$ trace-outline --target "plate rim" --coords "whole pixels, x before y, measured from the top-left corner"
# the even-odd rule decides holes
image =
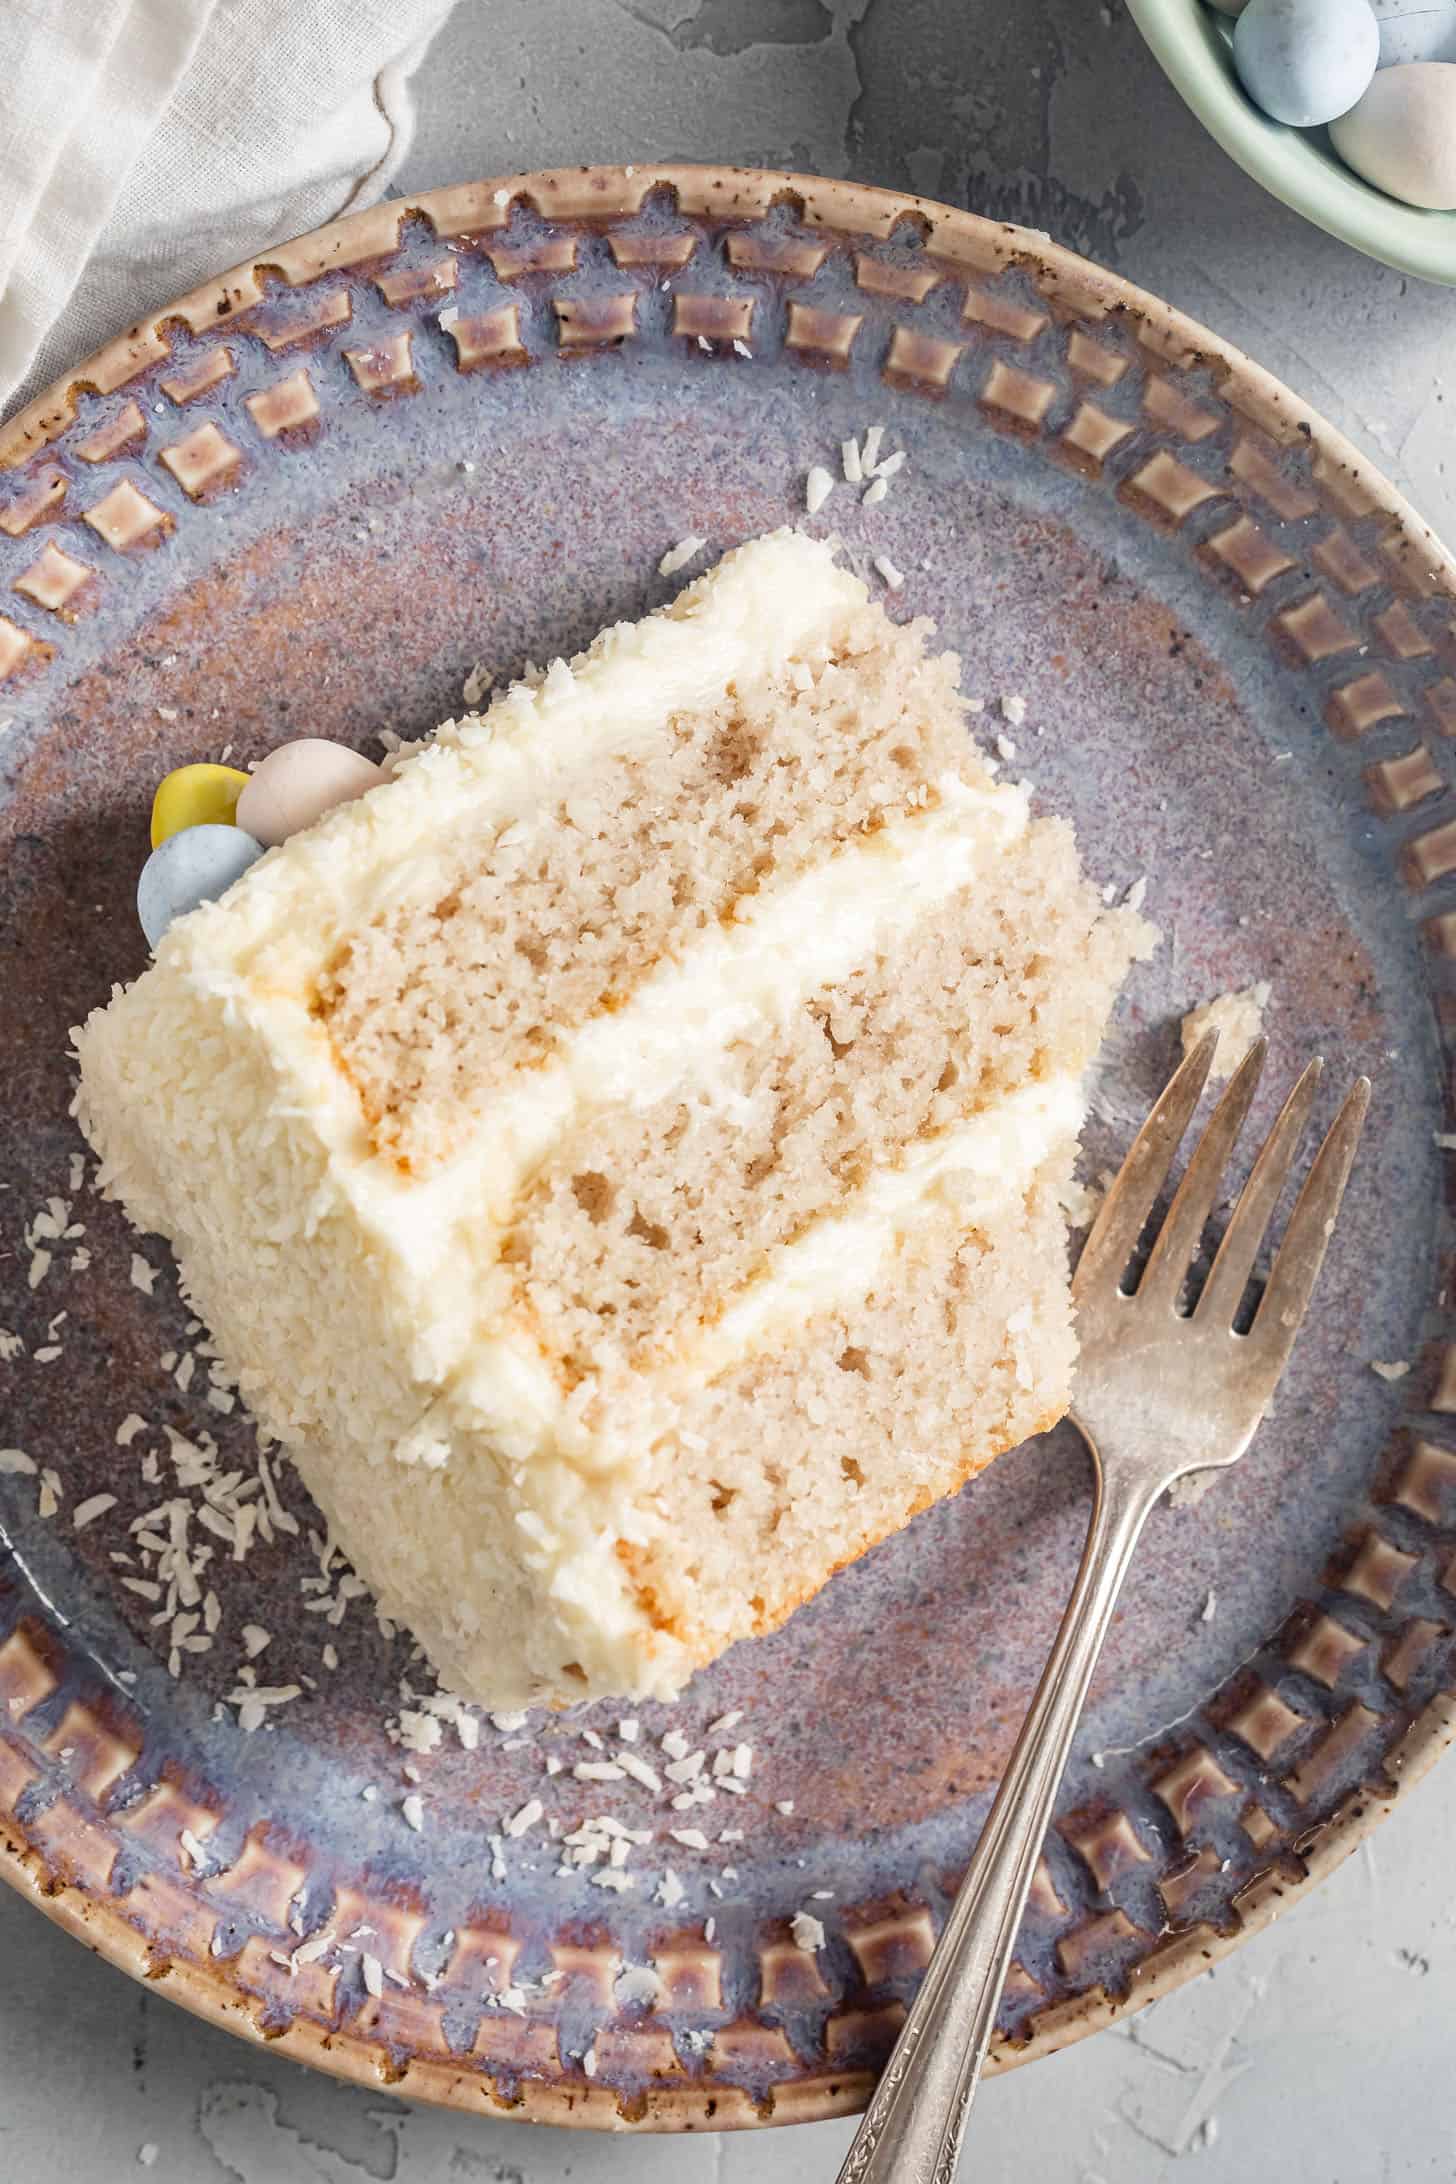
[[[97,1904],[84,1889],[42,1877],[39,1856],[0,1819],[0,1877],[56,1926],[141,1985],[153,1988],[196,2017],[257,2046],[350,2084],[466,2114],[621,2135],[736,2130],[828,2121],[863,2112],[878,2073],[857,2068],[802,2081],[796,2113],[782,2113],[784,2086],[766,2116],[752,2101],[726,2102],[722,2089],[667,2086],[646,2091],[640,2113],[624,2114],[619,2095],[609,2087],[520,2078],[517,2100],[503,2101],[481,2073],[413,2057],[399,2073],[383,2074],[378,2046],[347,2028],[332,2031],[300,2015],[282,2032],[264,2032],[244,1999],[207,1965],[155,1961],[146,1937],[111,1907]],[[1061,2051],[1139,2012],[1225,1960],[1290,1909],[1346,1861],[1456,1739],[1456,1704],[1447,1699],[1412,1731],[1401,1754],[1400,1783],[1384,1796],[1362,1791],[1352,1806],[1330,1818],[1301,1852],[1302,1874],[1276,1863],[1235,1930],[1220,1934],[1200,1924],[1177,1934],[1174,1945],[1138,1967],[1125,1997],[1098,1988],[1042,2015],[1030,2039],[1020,2042],[993,2041],[982,2074],[995,2075]]]
[[[1296,432],[1394,527],[1401,557],[1412,557],[1424,580],[1456,601],[1456,558],[1372,461],[1264,367],[1178,309],[1032,230],[879,186],[778,170],[679,163],[628,163],[512,174],[385,200],[254,257],[148,316],[64,374],[0,428],[0,473],[17,469],[57,440],[75,420],[78,396],[111,393],[169,354],[168,325],[217,330],[265,300],[267,279],[298,288],[326,273],[360,269],[397,251],[403,221],[418,216],[444,235],[498,228],[521,201],[544,219],[586,224],[630,218],[653,191],[670,190],[685,216],[748,221],[788,201],[807,226],[883,241],[906,219],[967,272],[1028,270],[1050,302],[1132,322],[1151,354],[1216,368],[1222,392],[1249,418]],[[780,2087],[765,2109],[719,2084],[692,2082],[651,2087],[629,2115],[610,2086],[521,2077],[516,2098],[507,2102],[480,2071],[419,2057],[390,2070],[379,2043],[345,2025],[331,2030],[300,2015],[283,2031],[266,2028],[219,1963],[158,1962],[146,1934],[84,1884],[56,1877],[40,1848],[0,1816],[0,1878],[107,1961],[225,2029],[344,2079],[468,2112],[614,2131],[718,2129],[829,2118],[862,2108],[875,2076],[871,2069],[822,2070]],[[1456,1699],[1439,1689],[1385,1759],[1382,1787],[1363,1786],[1259,1870],[1229,1932],[1202,1923],[1171,1933],[1139,1963],[1123,1996],[1097,1987],[1037,2014],[1030,2038],[994,2047],[988,2067],[1000,2070],[1057,2050],[1139,2009],[1227,1955],[1301,1897],[1356,1848],[1456,1737]]]

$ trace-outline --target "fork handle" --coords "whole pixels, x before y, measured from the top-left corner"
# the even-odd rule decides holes
[[[1096,1445],[1086,1436],[1096,1475],[1094,1507],[1075,1586],[1040,1683],[935,1953],[839,2175],[839,2184],[952,2184],[964,2129],[990,2038],[1027,1895],[1090,1682],[1133,1551],[1161,1488],[1141,1479],[1107,1481]]]

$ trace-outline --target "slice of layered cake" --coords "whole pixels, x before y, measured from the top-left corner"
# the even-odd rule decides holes
[[[498,1705],[670,1694],[735,1639],[774,1627],[842,1565],[1065,1410],[1074,1351],[1062,1212],[1083,1106],[1080,1081],[1126,965],[1152,938],[1133,914],[1104,912],[1063,821],[1031,818],[1025,791],[993,781],[968,739],[954,658],[927,653],[928,624],[895,625],[825,546],[789,532],[743,546],[674,602],[404,753],[391,779],[266,854],[221,898],[173,924],[151,968],[78,1031],[80,1117],[133,1221],[171,1239],[187,1290],[262,1427],[288,1446],[342,1549],[458,1694]]]

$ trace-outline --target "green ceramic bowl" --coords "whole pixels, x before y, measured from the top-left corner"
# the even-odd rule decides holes
[[[1198,0],[1128,0],[1129,12],[1175,88],[1211,134],[1240,166],[1283,202],[1342,241],[1404,273],[1438,283],[1456,286],[1456,212],[1432,212],[1406,206],[1365,183],[1335,156],[1324,130],[1298,130],[1268,119],[1246,96],[1235,74],[1232,59],[1232,22]]]

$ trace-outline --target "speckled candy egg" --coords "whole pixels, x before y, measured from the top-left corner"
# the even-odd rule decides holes
[[[1357,105],[1331,125],[1331,140],[1341,159],[1368,182],[1405,203],[1431,210],[1456,210],[1456,65],[1430,62],[1404,64],[1381,70]]]
[[[1236,69],[1246,92],[1265,113],[1284,123],[1299,126],[1319,125],[1345,112],[1359,100],[1375,72],[1379,55],[1379,32],[1369,0],[1249,0],[1235,26],[1233,48]]]
[[[236,825],[205,824],[189,827],[167,837],[150,855],[140,874],[137,891],[138,916],[149,945],[155,950],[171,923],[204,902],[216,900],[264,853],[259,843]]]
[[[178,768],[166,775],[157,788],[152,806],[150,836],[153,849],[184,828],[211,824],[224,825],[233,823],[239,796],[250,778],[244,771],[217,763],[195,763]]]
[[[237,801],[236,823],[266,847],[275,846],[307,827],[335,806],[352,800],[385,779],[380,766],[339,744],[319,738],[304,738],[281,745],[260,762]]]
[[[1381,68],[1416,62],[1456,62],[1456,0],[1370,0],[1378,21]]]

